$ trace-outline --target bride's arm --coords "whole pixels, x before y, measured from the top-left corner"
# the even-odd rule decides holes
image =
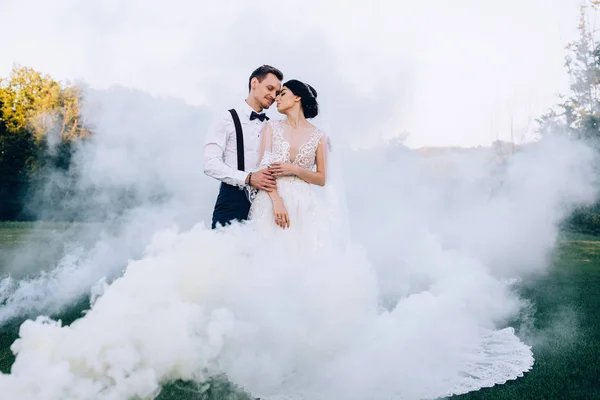
[[[273,208],[273,215],[276,224],[283,228],[289,228],[290,224],[289,214],[288,214],[284,204],[276,189],[269,192],[267,192],[272,202]]]
[[[271,171],[268,170],[268,153],[270,153],[272,144],[272,129],[270,124],[268,121],[263,129],[259,152],[259,165],[256,171],[249,173],[246,179],[246,184],[251,186],[257,190],[264,190],[270,193],[271,191],[276,190],[276,181]]]
[[[327,140],[324,135],[319,141],[316,151],[316,171],[311,171],[294,164],[288,164],[276,163],[272,169],[275,176],[295,175],[296,176],[310,184],[324,186],[326,182],[326,163],[325,144],[323,142]]]
[[[284,228],[289,227],[290,223],[289,216],[282,200],[277,190],[275,179],[271,174],[271,177],[274,181],[274,185],[272,189],[267,191],[273,205],[273,211],[276,224]],[[265,173],[272,174],[269,169],[270,165],[270,154],[272,150],[272,127],[268,121],[263,131],[259,154],[260,163],[258,169],[261,171],[265,171]],[[251,178],[255,178],[253,174]]]

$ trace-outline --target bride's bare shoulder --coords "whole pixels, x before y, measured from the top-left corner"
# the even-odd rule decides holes
[[[324,131],[318,126],[313,124],[310,125],[314,128],[314,132],[318,134],[320,136],[326,136]]]
[[[318,126],[311,123],[307,121],[308,127],[310,130],[311,128],[314,133],[322,134],[323,132]]]

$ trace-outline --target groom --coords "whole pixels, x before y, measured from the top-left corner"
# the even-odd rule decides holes
[[[249,79],[249,94],[242,104],[221,114],[214,120],[209,129],[204,150],[204,172],[209,176],[221,181],[220,188],[212,218],[212,230],[219,225],[226,225],[235,220],[247,220],[250,204],[246,194],[248,186],[263,190],[270,191],[276,188],[275,178],[268,169],[255,171],[258,165],[262,131],[268,119],[263,111],[271,106],[280,90],[283,77],[282,71],[268,65],[264,65],[254,70]]]

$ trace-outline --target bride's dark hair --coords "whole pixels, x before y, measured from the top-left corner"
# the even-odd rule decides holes
[[[305,118],[313,118],[317,116],[319,111],[318,108],[317,95],[317,91],[313,87],[298,80],[293,79],[286,82],[283,86],[287,88],[295,95],[301,97],[301,104]]]

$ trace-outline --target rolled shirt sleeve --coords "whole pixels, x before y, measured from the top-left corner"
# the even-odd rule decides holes
[[[225,163],[225,154],[230,133],[234,130],[232,118],[229,112],[220,113],[215,119],[208,129],[204,150],[204,173],[209,176],[230,185],[242,187],[246,186],[245,182],[248,175],[246,171],[240,171],[235,168],[230,166]]]

